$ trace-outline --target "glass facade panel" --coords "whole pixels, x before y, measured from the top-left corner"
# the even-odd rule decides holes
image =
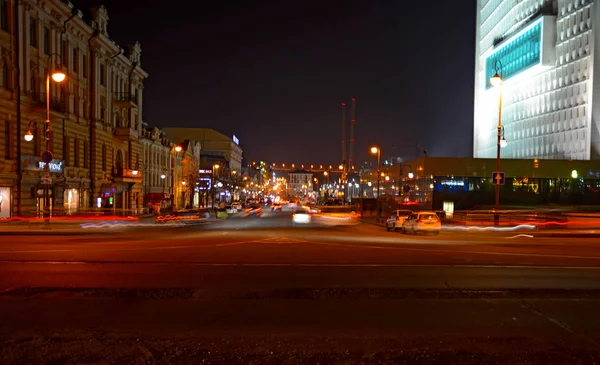
[[[540,21],[531,28],[511,41],[495,52],[486,59],[486,88],[492,87],[488,81],[496,72],[495,66],[497,59],[502,63],[501,75],[504,80],[516,75],[527,69],[540,63],[541,47],[541,40],[542,22]]]

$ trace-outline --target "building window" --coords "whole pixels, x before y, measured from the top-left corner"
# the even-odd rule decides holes
[[[70,166],[69,141],[69,140],[68,136],[64,136],[63,141],[63,158],[67,166]]]
[[[9,27],[8,22],[9,16],[7,2],[6,0],[0,0],[0,28],[5,31],[9,32]]]
[[[107,169],[107,149],[106,144],[103,144],[102,147],[102,171],[106,171]]]
[[[79,71],[79,49],[75,48],[73,48],[73,71],[76,73],[80,72]]]
[[[79,163],[79,142],[78,138],[75,138],[74,141],[74,165],[75,167],[79,167],[80,166]]]
[[[68,68],[69,62],[69,55],[70,57],[69,50],[68,41],[63,41],[62,63],[62,64],[63,64],[65,68]]]
[[[5,88],[9,88],[10,73],[9,70],[8,65],[5,59],[1,59],[0,62],[2,69],[0,73],[0,86]]]
[[[34,130],[33,128],[34,138],[34,153],[33,151],[34,156],[41,156],[41,142],[42,144],[41,138],[41,134],[37,128],[35,128]]]
[[[88,155],[89,157],[89,150],[88,152],[89,146],[89,145],[88,141],[84,141],[84,151],[83,155],[84,163],[84,168],[88,168],[89,166],[89,161]]]
[[[84,53],[83,58],[82,65],[82,69],[83,77],[86,78],[88,77],[88,72],[87,57]]]
[[[4,125],[5,131],[5,158],[11,160],[9,159],[13,159],[13,136],[12,125],[9,121],[5,121]]]
[[[101,64],[100,67],[100,83],[101,85],[105,85],[105,69],[105,65]]]
[[[36,47],[37,47],[37,25],[36,20],[32,17],[30,17],[29,22],[29,37],[30,45]]]
[[[50,30],[46,27],[44,27],[43,32],[43,49],[46,54],[50,54],[50,41],[51,43],[50,36]]]

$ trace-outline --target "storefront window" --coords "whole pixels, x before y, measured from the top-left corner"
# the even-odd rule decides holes
[[[0,218],[7,218],[11,217],[11,188],[9,187],[0,187]]]
[[[67,213],[71,213],[76,212],[79,208],[79,190],[77,189],[66,189],[64,193],[64,206],[65,210]]]

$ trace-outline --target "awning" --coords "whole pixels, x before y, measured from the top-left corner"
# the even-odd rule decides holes
[[[117,193],[117,187],[115,184],[105,183],[101,185],[100,189],[100,193],[103,195],[113,195]]]

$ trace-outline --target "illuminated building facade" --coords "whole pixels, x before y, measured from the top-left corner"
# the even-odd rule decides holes
[[[501,151],[502,158],[523,159],[600,160],[600,114],[594,96],[595,87],[600,81],[600,76],[594,73],[596,63],[595,48],[596,30],[591,19],[600,19],[600,10],[592,0],[477,0],[474,124],[473,155],[477,158],[495,158],[497,145],[498,108],[500,97],[499,88],[491,87],[489,80],[497,70],[503,79],[502,94],[502,122],[504,136],[508,143]]]

